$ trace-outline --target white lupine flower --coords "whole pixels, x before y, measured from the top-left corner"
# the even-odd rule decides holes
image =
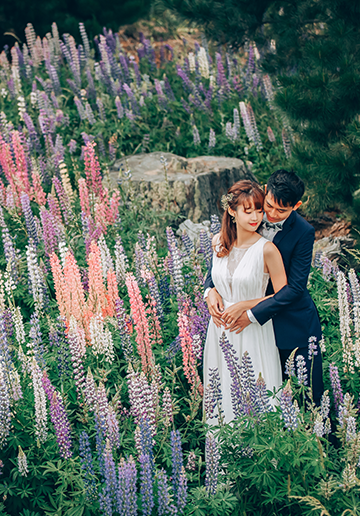
[[[348,286],[345,275],[340,271],[338,271],[337,276],[338,302],[339,309],[340,327],[341,339],[343,351],[344,372],[354,373],[354,366],[352,354],[353,350],[353,345],[351,333],[351,323],[350,310],[347,293],[347,286]]]
[[[20,377],[16,369],[13,368],[9,370],[9,373],[10,394],[12,401],[16,402],[23,398],[23,395],[20,381]]]
[[[354,328],[355,337],[354,348],[355,360],[355,364],[358,368],[360,365],[360,288],[359,281],[355,272],[354,269],[351,269],[348,274],[350,282],[351,289],[353,300],[352,312]]]
[[[107,278],[107,274],[109,270],[114,270],[114,266],[112,258],[108,247],[105,240],[104,236],[102,235],[98,241],[98,245],[100,250],[101,256],[101,260],[103,279],[106,280]]]
[[[125,285],[126,273],[129,266],[128,259],[125,253],[120,237],[116,242],[114,252],[115,250],[115,267],[117,282],[122,285]]]
[[[0,354],[0,448],[2,448],[5,444],[8,436],[10,432],[11,422],[10,401],[10,397],[8,387],[8,383],[6,377],[6,372],[5,368],[3,364],[3,358]]]
[[[26,111],[26,106],[25,99],[23,96],[19,96],[18,99],[18,111],[20,120],[23,120],[23,116]]]
[[[65,267],[66,259],[66,255],[69,249],[68,248],[67,244],[64,242],[60,242],[59,245],[59,250],[60,260],[63,268]]]
[[[18,465],[18,469],[21,476],[27,476],[28,472],[27,458],[20,445],[19,447],[19,451],[17,459]]]
[[[12,310],[12,318],[14,323],[16,339],[19,345],[25,343],[25,333],[22,314],[20,308],[15,306]]]
[[[189,64],[190,72],[194,72],[196,68],[195,56],[193,52],[190,52],[188,55]]]
[[[315,421],[313,431],[317,436],[318,437],[323,437],[324,433],[324,427],[323,420],[321,414],[317,413]]]
[[[32,382],[34,391],[35,407],[35,433],[38,438],[40,444],[45,442],[47,438],[47,418],[46,399],[46,395],[43,387],[41,378],[42,374],[40,369],[34,357],[30,362]]]
[[[103,354],[107,363],[112,363],[115,357],[114,354],[114,349],[112,337],[110,330],[104,328],[103,319],[101,315],[98,315],[93,317],[90,321],[90,336],[93,355],[94,354],[97,359],[100,354]]]
[[[30,283],[31,293],[33,296],[35,303],[35,310],[40,311],[44,306],[44,288],[43,275],[37,261],[37,255],[35,247],[33,243],[28,243],[30,244],[26,247],[26,251],[28,270],[28,274]]]
[[[6,307],[5,304],[5,292],[4,285],[3,274],[0,270],[0,312],[2,312],[4,311]]]
[[[199,70],[202,77],[206,79],[209,79],[209,65],[207,56],[206,51],[204,47],[200,47],[199,53],[198,54]]]
[[[215,131],[211,128],[210,127],[209,140],[209,145],[208,143],[209,148],[214,148],[216,144],[216,138]]]

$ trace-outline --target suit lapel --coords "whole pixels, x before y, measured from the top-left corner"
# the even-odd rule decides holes
[[[279,231],[275,236],[273,242],[277,247],[281,241],[291,230],[295,222],[296,218],[296,212],[292,211],[291,215],[288,218],[284,223],[282,231]]]

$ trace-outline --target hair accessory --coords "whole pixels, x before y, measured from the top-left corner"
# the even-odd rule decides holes
[[[233,198],[234,194],[232,193],[228,193],[230,194],[224,194],[221,199],[221,204],[224,211],[227,211],[229,207],[229,202],[231,202]]]

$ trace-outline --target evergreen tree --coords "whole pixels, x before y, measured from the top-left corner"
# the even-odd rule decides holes
[[[309,195],[308,209],[314,212],[339,203],[351,204],[353,194],[359,184],[360,158],[360,2],[351,0],[157,0],[164,6],[201,25],[209,38],[236,48],[248,42],[255,42],[261,54],[263,69],[273,76],[279,86],[275,99],[276,103],[285,113],[293,130],[292,139],[292,156],[289,163],[306,181]]]

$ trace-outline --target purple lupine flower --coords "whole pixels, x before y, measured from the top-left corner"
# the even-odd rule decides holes
[[[164,314],[158,287],[155,276],[153,271],[145,270],[142,274],[146,281],[152,299],[156,302],[155,309],[158,317],[161,322],[164,318]]]
[[[157,474],[158,498],[158,516],[165,516],[169,514],[176,514],[176,508],[171,502],[171,498],[169,492],[168,478],[166,473],[164,469],[161,469]]]
[[[57,361],[56,361],[59,377],[63,380],[71,375],[71,360],[69,348],[67,339],[65,333],[66,327],[61,317],[59,317],[56,325],[50,327],[49,336],[49,342],[51,346],[56,349],[57,355]]]
[[[120,299],[115,299],[115,308],[118,325],[119,330],[121,339],[121,344],[125,358],[128,362],[132,360],[134,355],[133,348],[130,338],[129,328],[126,322],[126,312],[124,308],[124,302]]]
[[[31,340],[31,347],[33,351],[36,360],[41,369],[44,369],[46,365],[45,356],[45,350],[44,346],[42,342],[42,335],[40,329],[40,325],[38,316],[36,313],[32,313],[30,320],[30,326],[29,336]]]
[[[177,354],[181,349],[181,342],[179,334],[169,345],[166,351],[166,355],[168,363],[169,362],[173,361],[172,360]]]
[[[297,357],[296,355],[296,368],[297,378],[300,385],[304,385],[304,386],[308,385],[308,372],[306,367],[306,363],[304,358],[302,355],[298,355]]]
[[[218,216],[213,214],[211,217],[210,233],[213,235],[215,235],[220,232],[221,228],[221,224]]]
[[[58,177],[54,176],[53,179],[53,183],[60,203],[62,214],[66,225],[72,217],[71,211],[70,208],[70,202],[66,193],[63,187],[62,183]]]
[[[296,375],[295,370],[295,362],[294,358],[295,356],[295,352],[292,352],[287,359],[285,363],[285,374],[289,376],[289,377],[294,376]]]
[[[343,403],[344,399],[343,393],[340,380],[337,366],[333,363],[332,362],[329,366],[330,372],[330,378],[332,389],[335,407],[336,411],[338,412],[340,407]]]
[[[185,469],[186,468],[182,467],[181,470],[179,482],[179,486],[176,499],[176,502],[178,513],[183,514],[186,506],[187,498],[187,479]]]
[[[88,38],[84,24],[81,21],[79,24],[79,28],[82,40],[86,58],[88,59],[90,56],[90,46]]]
[[[206,420],[215,417],[221,418],[222,409],[221,405],[222,401],[221,384],[218,368],[209,368],[209,383],[206,387],[205,391],[204,408],[206,416]],[[218,414],[214,413],[216,408],[218,408]]]
[[[124,90],[128,97],[133,111],[136,115],[140,116],[140,110],[134,94],[130,87],[125,83],[123,85]]]
[[[222,57],[220,53],[216,53],[217,73],[217,83],[220,88],[227,92],[231,89],[230,88],[226,78],[224,69],[222,61]]]
[[[13,239],[10,235],[10,233],[7,227],[4,222],[2,230],[2,236],[5,259],[10,270],[10,275],[15,284],[18,278],[17,267],[17,263],[18,261],[16,251],[13,243]]]
[[[117,504],[117,478],[114,459],[113,456],[109,440],[106,440],[105,448],[103,453],[104,457],[104,474],[103,472],[104,485],[103,483],[104,488],[102,492],[100,492],[99,497],[100,508],[103,512],[105,516],[112,516],[113,512],[113,509],[116,510]]]
[[[104,477],[105,475],[105,462],[104,458],[105,442],[105,434],[106,430],[105,421],[104,417],[101,416],[96,409],[94,412],[95,433],[97,458],[98,459],[99,469],[100,474]]]
[[[28,235],[28,237],[32,239],[35,245],[38,246],[39,244],[39,240],[38,236],[35,222],[33,214],[31,209],[29,196],[23,192],[20,197],[22,208],[24,214],[26,227]]]
[[[141,481],[140,486],[140,491],[142,499],[142,511],[144,516],[151,516],[152,510],[154,506],[153,493],[153,479],[152,468],[149,456],[142,453],[139,458],[139,460],[141,467],[140,477]]]
[[[120,464],[118,468],[118,495],[117,499],[118,501],[117,510],[120,515],[127,516],[137,516],[137,507],[136,484],[136,475],[137,477],[135,463],[131,455],[127,461],[123,458],[120,460]]]
[[[194,250],[194,246],[187,232],[184,230],[181,235],[182,241],[184,245],[186,253],[187,253],[188,257],[192,257],[191,256]]]
[[[4,447],[6,444],[9,433],[10,435],[11,421],[10,399],[9,388],[8,383],[6,378],[7,374],[4,360],[0,356],[0,449]]]
[[[247,351],[243,353],[241,361],[242,364],[241,369],[241,380],[243,392],[246,397],[247,410],[249,414],[250,412],[257,413],[259,412],[259,408],[257,405],[257,395],[255,383],[255,375],[250,355]]]
[[[180,481],[181,472],[183,467],[183,456],[181,444],[181,436],[179,430],[172,430],[170,435],[171,439],[172,468],[172,479],[173,489],[175,496],[175,500],[178,494]]]
[[[177,75],[182,79],[184,88],[190,93],[192,93],[195,87],[193,82],[191,81],[186,72],[182,69],[180,65],[178,65],[176,66],[177,70]]]
[[[308,339],[308,360],[311,361],[315,355],[316,356],[318,353],[317,346],[316,341],[317,343],[317,338],[313,336]]]
[[[43,387],[50,403],[50,412],[51,420],[54,426],[57,443],[58,443],[60,456],[65,459],[70,458],[72,455],[71,447],[72,447],[70,422],[67,415],[61,395],[58,393],[52,385],[45,371],[43,372],[42,381]]]
[[[78,111],[79,116],[81,121],[83,121],[87,119],[87,116],[84,108],[82,104],[82,103],[77,95],[75,95],[74,98],[74,102]]]
[[[205,484],[207,492],[211,495],[215,495],[217,490],[217,486],[219,470],[219,465],[220,455],[218,450],[218,446],[216,440],[213,435],[209,433],[206,437],[205,451],[206,461],[206,473]]]
[[[205,230],[201,230],[200,233],[200,247],[199,252],[203,255],[206,265],[207,268],[209,268],[211,259],[213,254],[212,244],[208,234]]]
[[[95,100],[96,98],[96,92],[92,74],[91,73],[89,66],[86,71],[86,73],[88,84],[87,91],[87,98],[90,99]]]
[[[271,412],[272,410],[267,392],[266,383],[260,372],[255,386],[256,392],[256,402],[258,409],[259,414],[263,414],[267,412]]]
[[[58,241],[56,231],[56,227],[57,225],[50,211],[45,209],[40,210],[40,215],[43,231],[43,240],[45,249],[45,253],[49,256],[58,250]]]
[[[79,454],[81,466],[83,482],[84,482],[86,500],[89,502],[95,501],[97,497],[97,489],[96,485],[93,461],[88,434],[84,431],[82,431],[79,438]]]
[[[224,331],[220,337],[219,344],[224,354],[224,356],[231,378],[231,386],[230,388],[232,404],[234,415],[237,417],[248,413],[247,408],[246,399],[245,401],[241,381],[241,370],[238,357],[233,347],[227,338]]]
[[[32,120],[30,116],[26,111],[23,115],[23,119],[27,128],[29,136],[30,145],[32,149],[38,153],[42,153],[42,149],[38,134]]]
[[[280,405],[282,414],[282,418],[284,421],[284,425],[289,431],[297,429],[298,424],[298,420],[297,411],[292,401],[292,389],[289,380],[286,386],[282,390],[280,400]]]
[[[115,103],[117,111],[117,115],[119,119],[122,119],[124,115],[124,110],[120,99],[118,95],[115,99]]]

